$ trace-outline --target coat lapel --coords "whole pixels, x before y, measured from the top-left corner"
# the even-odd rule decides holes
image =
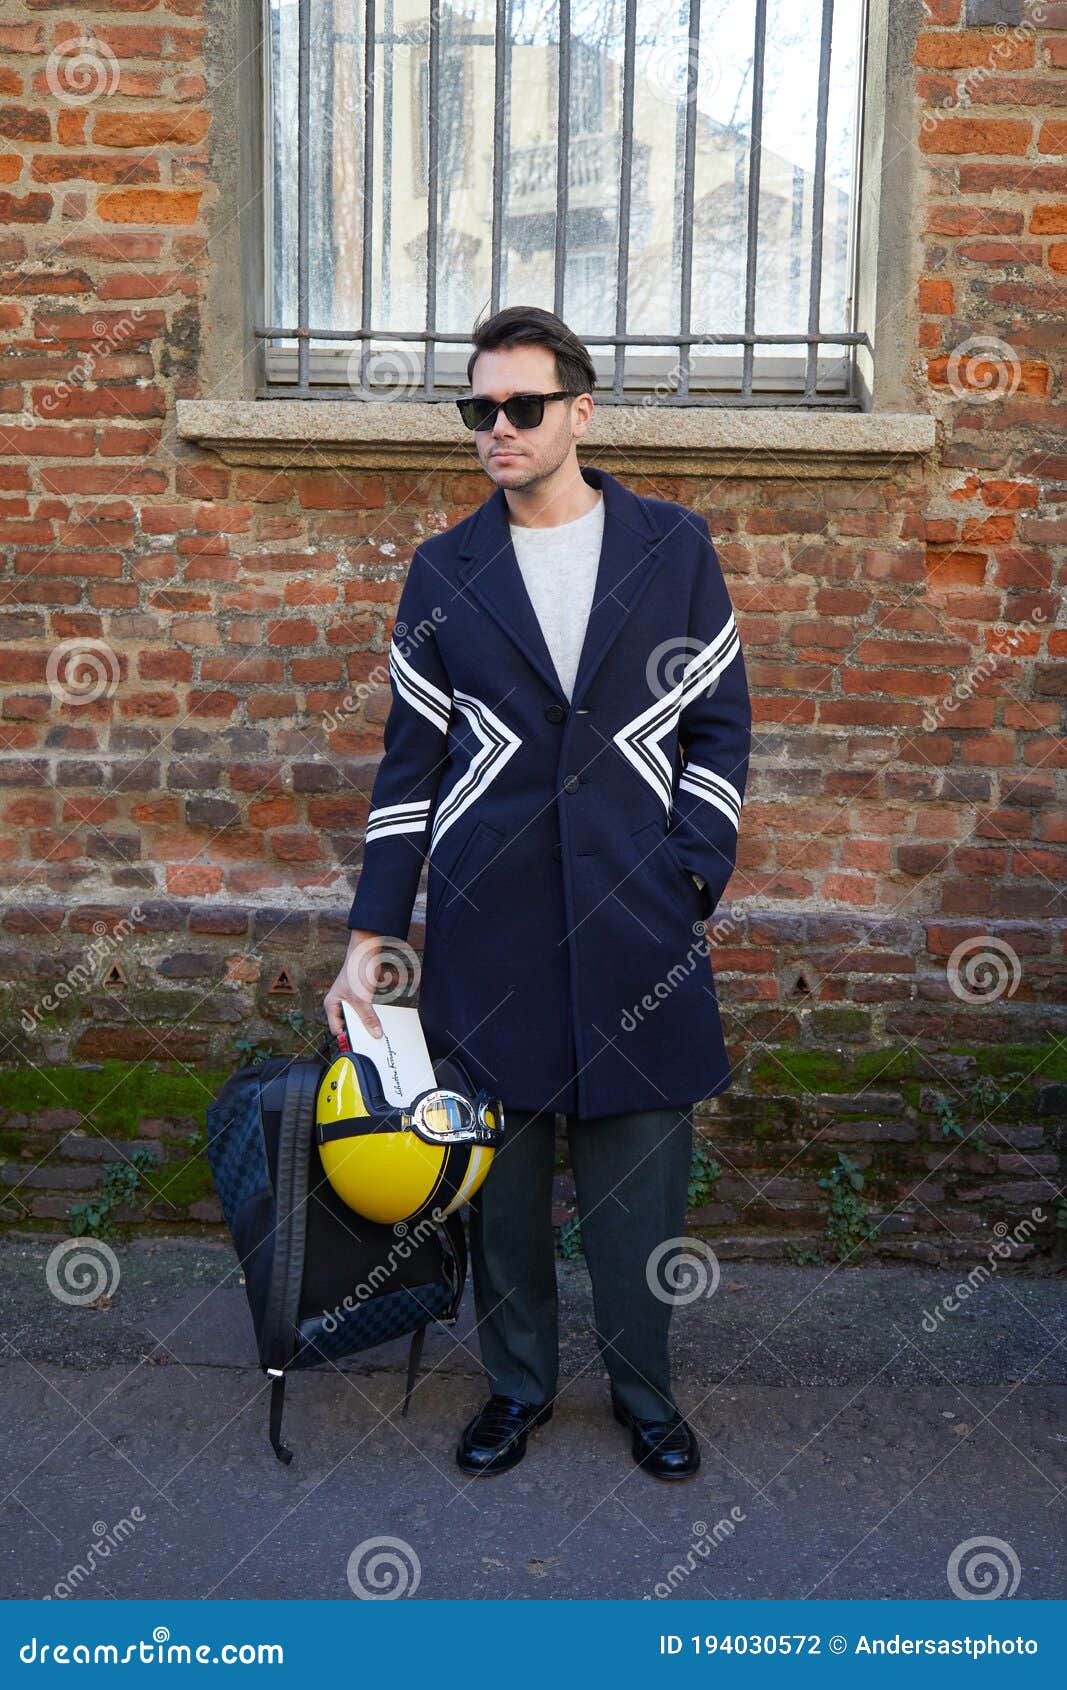
[[[601,491],[606,505],[603,538],[595,589],[571,700],[572,707],[580,702],[658,558],[656,543],[659,535],[641,500],[606,470],[584,464],[581,470],[584,480]],[[497,487],[477,512],[460,555],[459,582],[489,612],[559,699],[566,698],[524,583],[509,532],[507,503],[503,489]]]

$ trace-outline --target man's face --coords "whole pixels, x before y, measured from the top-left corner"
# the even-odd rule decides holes
[[[573,400],[558,400],[546,403],[541,424],[533,429],[515,429],[502,410],[498,411],[492,428],[473,432],[479,458],[489,477],[502,488],[520,490],[534,485],[558,469],[570,453],[574,439],[584,433],[592,404],[587,395]],[[472,395],[501,401],[517,393],[552,393],[560,390],[554,355],[547,347],[532,345],[481,352],[472,370]]]

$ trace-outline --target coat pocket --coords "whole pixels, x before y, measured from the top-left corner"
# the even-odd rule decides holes
[[[704,913],[705,893],[693,879],[690,872],[681,861],[669,836],[658,822],[653,821],[632,832],[631,840],[638,855],[639,863],[646,869],[670,882],[672,873],[676,878],[672,883],[679,889],[679,896],[686,900],[685,908],[699,917]]]
[[[465,913],[475,913],[475,907],[470,898],[470,891],[502,845],[505,835],[482,819],[477,823],[459,853],[446,878],[442,875],[442,889],[434,905],[432,913],[428,911],[428,924],[440,938],[447,938]]]

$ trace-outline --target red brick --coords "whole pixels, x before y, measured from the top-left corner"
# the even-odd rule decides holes
[[[93,450],[93,430],[86,428],[52,428],[51,424],[43,423],[35,428],[21,428],[0,423],[0,453],[13,453],[40,458],[87,458]]]
[[[51,141],[52,131],[50,116],[46,109],[4,104],[0,109],[0,138],[22,142]]]
[[[181,108],[141,111],[101,111],[95,118],[92,133],[94,142],[98,145],[120,148],[196,145],[205,137],[210,123],[210,116],[206,111]]]
[[[0,191],[0,223],[43,223],[48,221],[52,211],[53,201],[51,195],[41,192],[33,192],[22,195]]]
[[[138,416],[161,416],[165,414],[164,396],[161,389],[145,386],[116,385],[101,387],[85,386],[34,389],[32,393],[33,407],[37,413],[50,419]]]
[[[77,180],[108,184],[122,183],[129,185],[157,182],[160,178],[159,164],[154,160],[119,158],[68,151],[61,154],[39,154],[32,160],[30,173],[34,181],[53,183]]]
[[[166,317],[160,311],[116,312],[91,311],[63,314],[42,311],[35,314],[35,332],[41,339],[104,342],[110,345],[129,345],[150,339],[166,330]]]
[[[953,285],[950,280],[937,278],[927,278],[919,282],[919,309],[923,312],[933,314],[950,314],[954,308],[954,294]]]
[[[972,68],[977,67],[1000,70],[1026,68],[1034,65],[1035,51],[1032,36],[1026,35],[1015,39],[989,31],[965,30],[919,34],[913,59],[917,65],[941,68]]]
[[[106,222],[133,224],[189,224],[197,221],[201,192],[160,189],[130,189],[100,194],[96,202],[96,215]]]
[[[1026,152],[1031,140],[1032,128],[1029,122],[1014,119],[958,118],[945,117],[929,129],[920,129],[920,146],[923,151],[933,154],[1019,155]],[[1048,147],[1040,150],[1054,151],[1061,149]]]

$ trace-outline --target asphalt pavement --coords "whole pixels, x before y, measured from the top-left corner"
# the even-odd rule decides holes
[[[694,1480],[668,1486],[633,1465],[627,1435],[610,1417],[606,1376],[593,1338],[590,1286],[582,1261],[560,1263],[561,1386],[552,1421],[533,1435],[525,1460],[507,1475],[472,1480],[452,1460],[457,1434],[485,1397],[469,1285],[459,1325],[431,1329],[410,1416],[400,1417],[406,1342],[292,1378],[285,1430],[296,1459],[284,1468],[267,1444],[267,1382],[259,1371],[238,1266],[228,1247],[174,1241],[117,1247],[118,1283],[90,1307],[62,1301],[51,1288],[48,1262],[57,1240],[9,1237],[0,1243],[3,1509],[0,1597],[338,1599],[390,1588],[416,1599],[956,1598],[974,1596],[1062,1599],[1067,1589],[1067,1298],[1062,1274],[1003,1269],[959,1294],[965,1277],[895,1264],[853,1268],[724,1262],[715,1289],[675,1308],[672,1327],[676,1398],[700,1436],[702,1468]]]

